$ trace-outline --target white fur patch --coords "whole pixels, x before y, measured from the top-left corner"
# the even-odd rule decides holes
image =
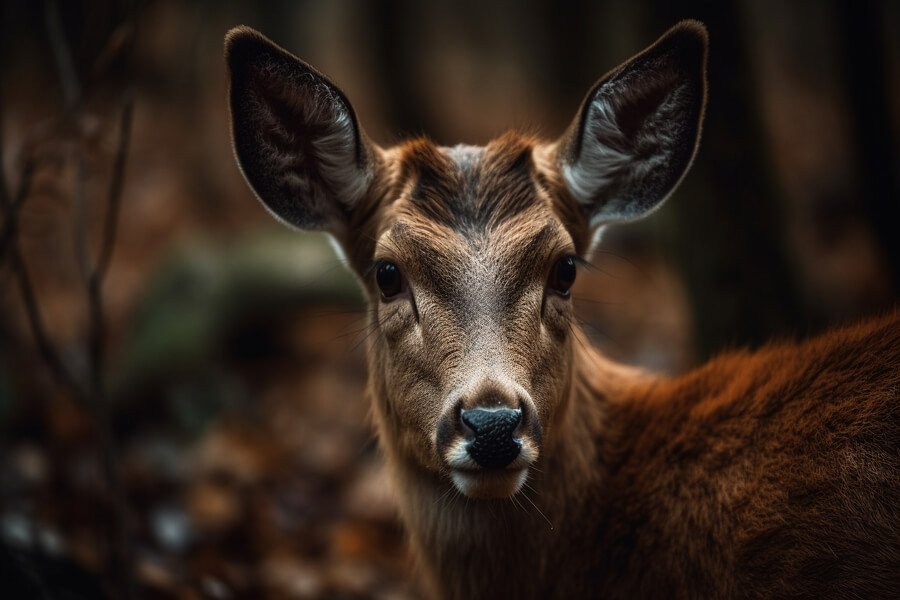
[[[527,479],[530,466],[536,462],[539,452],[535,444],[527,437],[521,438],[522,448],[515,460],[502,470],[487,470],[480,467],[472,458],[466,449],[466,440],[461,437],[453,442],[444,454],[444,459],[451,470],[451,479],[458,490],[465,495],[471,497],[494,497],[517,494]]]
[[[346,254],[343,247],[340,243],[334,236],[330,234],[326,234],[326,238],[329,244],[335,253],[336,257],[342,264],[347,265],[349,264]]]
[[[590,104],[584,129],[581,148],[578,160],[573,164],[564,164],[562,171],[564,180],[571,194],[581,203],[587,205],[592,204],[602,189],[606,187],[623,171],[629,166],[633,159],[631,155],[613,148],[600,140],[618,140],[620,147],[626,147],[625,138],[617,125],[615,115],[610,104],[598,95]]]
[[[312,141],[318,166],[325,178],[335,191],[340,202],[349,208],[356,204],[368,189],[371,179],[371,173],[360,170],[356,162],[355,141],[355,133],[351,116],[335,101],[335,110],[333,119],[329,122],[329,133]]]
[[[481,468],[471,457],[466,449],[466,440],[459,438],[452,444],[445,454],[445,460],[450,468],[456,470],[460,469],[465,470],[477,470]]]
[[[445,151],[448,157],[462,169],[470,165],[474,164],[480,159],[484,152],[484,148],[465,144],[459,144],[445,149]]]
[[[527,480],[528,474],[528,469],[521,469],[517,471],[506,470],[498,472],[472,471],[453,471],[451,477],[454,485],[463,495],[474,498],[493,498],[513,496],[519,492]]]

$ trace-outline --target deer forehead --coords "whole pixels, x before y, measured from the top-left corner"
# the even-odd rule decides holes
[[[517,139],[513,144],[507,140],[484,147],[461,145],[447,148],[420,141],[411,143],[400,152],[401,191],[391,203],[376,243],[374,259],[398,262],[415,284],[425,288],[430,295],[466,311],[489,303],[507,311],[518,302],[530,283],[543,282],[548,262],[558,255],[574,252],[572,240],[553,208],[553,200],[543,186],[530,144]]]
[[[399,192],[389,199],[398,213],[414,212],[431,221],[449,228],[471,240],[482,240],[504,222],[536,208],[545,208],[552,212],[552,199],[547,189],[549,177],[540,159],[542,148],[529,138],[515,133],[509,133],[483,147],[466,145],[440,147],[425,139],[411,140],[390,152],[395,174],[399,174]]]

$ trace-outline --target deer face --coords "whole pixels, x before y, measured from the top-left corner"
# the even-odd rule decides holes
[[[375,234],[373,275],[368,282],[372,323],[379,334],[370,347],[375,393],[390,424],[389,438],[402,454],[435,471],[448,471],[459,488],[472,496],[508,494],[522,484],[528,467],[539,457],[542,430],[549,424],[568,383],[571,315],[570,288],[575,276],[576,242],[565,223],[547,181],[542,181],[540,150],[530,141],[511,134],[485,147],[438,148],[424,141],[407,144],[398,153],[402,181]]]
[[[657,208],[679,182],[695,154],[704,104],[706,37],[701,25],[687,22],[673,28],[655,44],[600,80],[590,93],[569,130],[556,142],[546,144],[512,132],[483,147],[439,147],[426,140],[417,140],[382,150],[366,138],[346,97],[321,74],[250,29],[236,28],[226,38],[234,146],[237,159],[251,187],[274,216],[297,228],[326,230],[337,240],[367,292],[370,324],[370,388],[382,441],[391,458],[451,481],[463,494],[475,498],[515,495],[550,441],[566,434],[560,423],[571,387],[573,310],[569,290],[600,229],[607,224],[637,219]]]

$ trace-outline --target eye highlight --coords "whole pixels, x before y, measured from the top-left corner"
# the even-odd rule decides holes
[[[558,260],[551,272],[548,284],[548,287],[558,294],[564,297],[568,297],[570,293],[571,288],[575,281],[577,272],[576,265],[576,259],[572,256],[565,256]]]
[[[381,292],[383,300],[389,300],[397,296],[403,292],[405,288],[405,283],[404,278],[399,268],[396,264],[386,261],[381,261],[376,265],[375,280]]]

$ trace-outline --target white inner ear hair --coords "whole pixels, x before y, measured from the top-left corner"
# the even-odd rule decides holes
[[[677,148],[678,140],[684,137],[684,130],[689,124],[682,113],[687,105],[686,95],[687,85],[683,83],[667,89],[660,104],[640,117],[640,122],[630,137],[623,133],[618,124],[618,115],[613,97],[619,93],[616,89],[598,93],[589,106],[583,134],[580,154],[574,163],[563,165],[562,172],[565,183],[576,200],[585,205],[593,205],[602,202],[592,213],[591,226],[606,222],[628,221],[645,215],[659,207],[681,178],[672,176],[670,163]],[[629,85],[627,81],[618,83],[619,88]],[[618,110],[628,110],[627,106]]]
[[[354,206],[362,197],[368,189],[372,175],[368,169],[360,169],[357,161],[356,134],[352,117],[339,99],[332,96],[333,104],[333,116],[326,134],[316,138],[312,142],[316,156],[318,168],[334,192],[338,201],[348,208]]]
[[[258,143],[260,148],[266,148],[275,176],[281,180],[283,186],[312,204],[322,207],[335,200],[346,208],[354,206],[366,192],[371,180],[371,173],[357,165],[356,134],[352,117],[344,103],[327,85],[311,74],[304,74],[299,81],[295,80],[292,85],[272,86],[269,79],[270,88],[307,131],[296,131],[282,120],[265,98],[256,97],[258,115],[262,115],[265,125],[260,127]],[[321,181],[309,176],[307,169],[319,173]],[[312,156],[305,155],[304,148],[312,148]],[[309,131],[317,131],[312,136]]]
[[[635,158],[630,154],[616,149],[600,140],[612,141],[620,148],[628,148],[628,142],[618,127],[614,110],[602,95],[597,94],[589,106],[581,141],[580,153],[575,163],[563,165],[562,172],[564,180],[570,192],[578,202],[587,205],[592,204],[597,198],[601,190],[609,185]]]

